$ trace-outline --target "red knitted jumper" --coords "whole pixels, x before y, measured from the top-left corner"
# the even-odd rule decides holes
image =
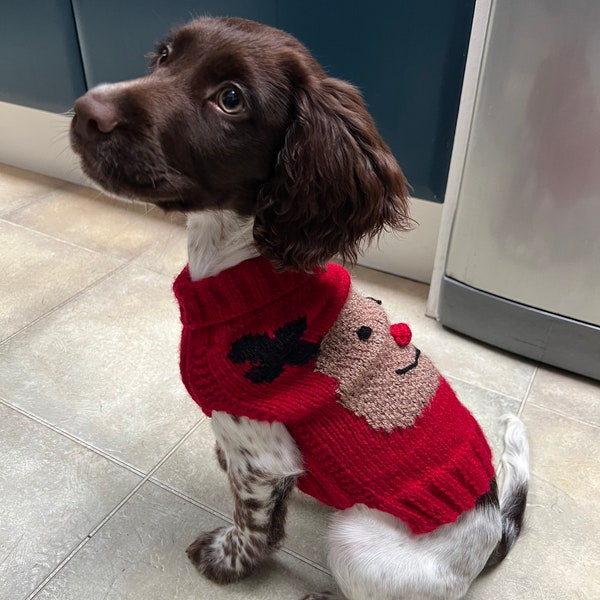
[[[180,305],[183,328],[181,347],[181,374],[189,393],[209,417],[216,410],[261,421],[284,423],[300,449],[305,471],[298,483],[300,489],[333,508],[344,509],[359,503],[391,514],[406,522],[414,533],[424,533],[455,520],[461,513],[474,507],[477,498],[487,491],[494,473],[490,449],[477,422],[458,400],[448,384],[412,344],[398,350],[397,356],[389,351],[389,323],[378,305],[351,292],[350,275],[335,264],[313,275],[289,272],[275,273],[267,260],[256,257],[210,278],[192,283],[187,268],[175,279],[174,291]],[[376,379],[380,376],[394,385],[379,386]]]

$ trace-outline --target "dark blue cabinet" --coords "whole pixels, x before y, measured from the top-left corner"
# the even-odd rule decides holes
[[[241,16],[286,29],[305,43],[331,75],[349,80],[360,88],[381,132],[407,174],[415,197],[442,202],[446,184],[475,0],[375,0],[369,3],[347,0],[175,0],[159,2],[146,0],[32,0],[25,3],[14,0],[4,0],[0,15],[0,100],[61,112],[69,108],[77,96],[96,84],[141,76],[146,72],[146,54],[169,29],[197,16]]]
[[[23,105],[55,112],[63,112],[71,107],[75,98],[85,92],[85,82],[73,14],[70,0],[29,0],[25,2],[14,0],[3,0],[0,7],[0,101]]]
[[[279,26],[300,38],[310,49],[331,74],[348,80],[360,88],[381,132],[407,175],[415,197],[442,202],[444,195],[457,116],[475,0],[376,0],[369,2],[326,0],[319,1],[283,0],[279,3]]]
[[[100,83],[125,80],[145,74],[147,62],[145,56],[170,29],[199,16],[237,16],[251,19],[275,26],[275,0],[175,0],[159,2],[146,0],[72,0],[81,46],[81,50],[88,86],[92,87]]]

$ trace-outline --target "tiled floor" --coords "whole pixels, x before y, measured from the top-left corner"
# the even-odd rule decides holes
[[[231,520],[231,505],[224,476],[216,466],[209,424],[185,393],[178,375],[179,316],[169,285],[185,261],[184,227],[142,207],[119,204],[91,191],[4,166],[0,169],[0,599],[72,600],[297,599],[309,591],[331,588],[322,540],[329,510],[298,494],[293,499],[285,548],[247,580],[225,588],[204,581],[187,561],[184,551],[197,532]],[[521,413],[529,429],[533,472],[526,530],[507,560],[494,572],[478,580],[469,592],[468,599],[600,599],[600,386],[594,382],[531,363],[451,333],[424,316],[427,286],[357,267],[356,284],[370,295],[382,298],[393,320],[411,321],[417,345],[434,358],[483,425],[499,457],[501,433],[497,418],[507,410]]]

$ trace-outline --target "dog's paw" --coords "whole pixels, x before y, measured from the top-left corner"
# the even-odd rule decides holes
[[[210,532],[203,534],[190,545],[185,552],[198,571],[211,581],[221,584],[233,583],[248,575],[254,565],[240,544],[234,527],[221,527]]]

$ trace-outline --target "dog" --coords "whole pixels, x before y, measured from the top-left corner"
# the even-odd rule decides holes
[[[192,397],[212,419],[218,462],[226,472],[235,501],[234,524],[201,535],[186,551],[201,574],[220,584],[240,580],[283,543],[287,499],[295,486],[337,509],[328,533],[330,569],[345,599],[460,599],[479,573],[504,559],[521,531],[529,481],[528,446],[524,426],[516,416],[506,417],[503,484],[499,492],[488,446],[478,425],[428,359],[412,343],[409,325],[389,323],[379,301],[356,294],[346,269],[328,262],[335,256],[353,264],[362,246],[386,229],[409,230],[407,180],[378,132],[355,86],[328,76],[299,40],[280,30],[238,18],[201,18],[173,31],[152,53],[148,75],[131,81],[95,87],[75,102],[70,136],[85,173],[109,193],[188,214],[188,265],[174,283],[183,322],[181,368],[183,380]],[[339,597],[323,591],[306,596],[305,600]]]

